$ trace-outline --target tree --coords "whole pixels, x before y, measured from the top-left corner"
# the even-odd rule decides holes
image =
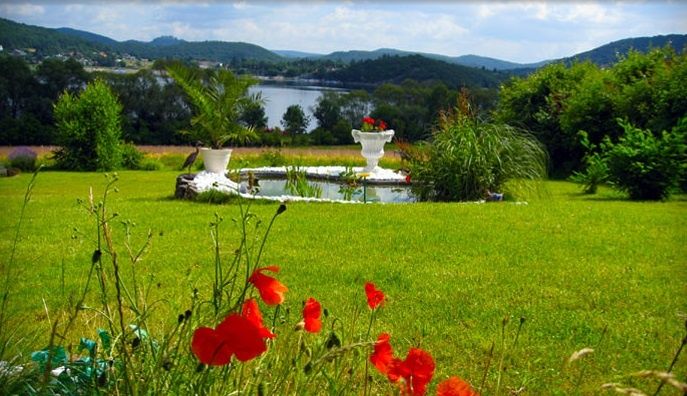
[[[246,125],[251,126],[257,130],[263,130],[267,127],[268,119],[265,113],[265,108],[259,103],[252,103],[245,107],[241,116],[240,121]]]
[[[55,154],[58,166],[65,169],[109,171],[118,168],[121,164],[122,155],[120,144],[121,133],[120,116],[122,106],[104,81],[98,79],[88,85],[79,96],[66,92],[62,94],[55,105],[54,113],[57,125],[58,137],[57,142],[61,147]]]
[[[304,112],[301,106],[297,104],[293,105],[290,105],[285,112],[282,118],[281,123],[287,133],[293,136],[297,135],[301,135],[305,133],[308,125],[310,121],[310,118],[304,114]]]
[[[318,125],[322,129],[331,131],[334,127],[341,116],[340,106],[338,102],[339,94],[334,92],[324,92],[318,99],[313,112],[314,117],[317,119]]]

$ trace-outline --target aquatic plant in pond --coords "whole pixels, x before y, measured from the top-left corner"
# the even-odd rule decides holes
[[[286,167],[286,190],[292,195],[302,197],[308,197],[319,198],[322,194],[322,189],[318,185],[310,183],[307,178],[305,171],[297,167]]]

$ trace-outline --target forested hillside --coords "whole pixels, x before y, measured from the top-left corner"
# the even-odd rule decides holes
[[[480,87],[484,88],[495,87],[502,81],[510,76],[508,74],[451,64],[417,55],[409,56],[385,56],[379,59],[353,62],[347,67],[337,70],[316,75],[316,77],[327,80],[334,80],[349,83],[376,85],[383,83],[400,83],[405,80],[426,81],[440,81],[453,88],[462,87]]]

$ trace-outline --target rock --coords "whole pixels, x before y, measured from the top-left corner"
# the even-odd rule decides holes
[[[175,198],[180,199],[193,199],[199,194],[193,181],[196,175],[197,174],[182,174],[177,177],[176,181],[175,194]]]

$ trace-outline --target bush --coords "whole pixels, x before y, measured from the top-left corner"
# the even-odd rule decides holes
[[[37,154],[32,150],[28,147],[23,146],[19,146],[12,150],[8,157],[9,161],[10,167],[18,168],[24,171],[34,171],[36,167]]]
[[[408,159],[413,182],[413,192],[422,200],[451,201],[480,200],[484,198],[488,190],[508,193],[512,196],[517,196],[522,187],[528,187],[527,181],[542,179],[546,174],[546,153],[543,147],[535,138],[524,132],[504,124],[483,123],[472,112],[466,98],[462,97],[458,108],[453,112],[445,113],[441,117],[438,129],[434,133],[432,142],[425,150],[410,152],[401,145],[403,155]]]
[[[62,147],[54,154],[58,167],[65,169],[110,171],[121,167],[122,155],[120,144],[121,128],[120,121],[121,105],[105,83],[100,80],[95,80],[78,96],[66,92],[62,94],[55,105],[54,112],[57,128],[57,143]]]
[[[148,171],[153,171],[160,170],[163,168],[163,164],[159,161],[155,159],[145,158],[140,162],[140,165],[138,169]]]
[[[579,133],[582,146],[588,151],[583,159],[586,165],[584,172],[574,172],[569,180],[582,185],[583,193],[588,194],[596,194],[599,185],[604,183],[608,177],[608,167],[602,155],[598,151],[597,146],[589,141],[588,134],[584,131],[580,131]]]
[[[609,171],[609,181],[617,188],[628,193],[631,199],[640,200],[658,200],[667,198],[673,189],[677,188],[684,177],[687,169],[687,146],[685,142],[687,135],[687,118],[683,118],[671,132],[663,131],[659,137],[653,135],[650,131],[637,128],[626,121],[618,120],[624,131],[624,135],[620,137],[618,143],[613,143],[607,138],[603,144],[604,154]]]
[[[126,169],[134,170],[141,169],[142,162],[144,158],[143,153],[139,151],[135,145],[131,143],[126,143],[121,145],[122,161],[122,166]]]

